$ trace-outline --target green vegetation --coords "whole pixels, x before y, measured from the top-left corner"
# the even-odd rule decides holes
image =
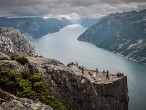
[[[19,97],[26,97],[32,99],[38,99],[42,102],[49,105],[56,110],[67,110],[63,104],[51,94],[51,92],[47,86],[43,81],[44,77],[44,75],[39,73],[37,74],[33,74],[29,76],[24,78],[21,74],[14,70],[0,70],[0,88],[4,89],[4,90],[13,94]]]
[[[27,58],[23,56],[18,56],[18,58],[17,56],[15,60],[23,65],[29,62]]]

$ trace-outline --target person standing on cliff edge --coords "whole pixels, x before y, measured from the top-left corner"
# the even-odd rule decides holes
[[[109,73],[107,73],[106,78],[107,79],[109,79]]]

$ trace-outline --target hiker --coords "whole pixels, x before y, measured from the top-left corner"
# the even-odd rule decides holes
[[[118,71],[117,77],[121,77],[125,75],[123,73],[119,73]]]
[[[71,62],[70,65],[74,65],[74,62]]]
[[[97,67],[96,70],[96,74],[99,72]]]
[[[124,73],[121,73],[121,76],[124,76]]]
[[[119,71],[117,74],[117,77],[121,76],[120,75]]]
[[[76,62],[77,68],[78,66],[78,62]]]
[[[106,78],[107,79],[109,79],[109,73],[107,73]]]
[[[81,69],[81,66],[78,66],[78,69]]]
[[[84,69],[82,68],[81,68],[83,76],[84,74]]]
[[[103,71],[103,75],[105,73],[104,69]]]
[[[67,68],[68,67],[72,66],[69,64],[71,63],[67,64]]]

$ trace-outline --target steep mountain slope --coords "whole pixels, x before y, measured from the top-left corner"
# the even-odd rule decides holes
[[[37,17],[32,17],[16,18],[11,18],[1,17],[0,20],[0,27],[13,27],[20,30],[22,33],[33,38],[38,38],[49,33],[51,33],[59,31],[59,30],[69,24],[66,24],[61,20],[54,18],[50,18],[46,19]]]
[[[127,12],[121,13],[111,14],[103,18],[97,23],[89,28],[82,34],[79,36],[78,40],[83,41],[89,42],[94,44],[98,47],[106,49],[113,52],[121,54],[129,58],[137,61],[142,63],[146,63],[146,10],[141,10],[143,11],[135,12],[137,11]]]

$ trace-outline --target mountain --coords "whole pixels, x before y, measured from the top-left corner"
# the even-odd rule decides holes
[[[61,20],[54,18],[50,18],[46,19],[38,17],[29,17],[15,18],[11,18],[1,17],[0,20],[0,27],[13,27],[20,30],[22,33],[33,38],[38,38],[49,33],[58,32],[59,30],[69,24],[66,23],[65,24],[63,20]]]
[[[114,75],[110,73],[106,80],[107,73],[98,72],[97,76],[95,76],[96,70],[91,70],[77,64],[71,63],[66,66],[62,63],[54,59],[46,58],[42,56],[37,55],[34,47],[31,43],[26,36],[25,36],[18,30],[11,28],[0,28],[0,109],[5,110],[15,109],[20,110],[81,110],[128,110],[128,96],[127,77],[121,74]],[[84,73],[80,70],[84,69]],[[100,78],[96,77],[100,76]]]
[[[98,19],[92,18],[86,18],[82,19],[80,24],[84,27],[87,28],[88,28],[94,24],[98,22]]]
[[[104,17],[94,25],[93,25],[89,28],[82,34],[78,37],[78,40],[83,41],[89,42],[94,44],[98,47],[103,48],[116,53],[120,54],[129,58],[137,61],[141,63],[146,63],[146,10],[141,10],[143,11],[135,12],[137,11],[125,12],[121,13],[109,14],[108,16]]]

